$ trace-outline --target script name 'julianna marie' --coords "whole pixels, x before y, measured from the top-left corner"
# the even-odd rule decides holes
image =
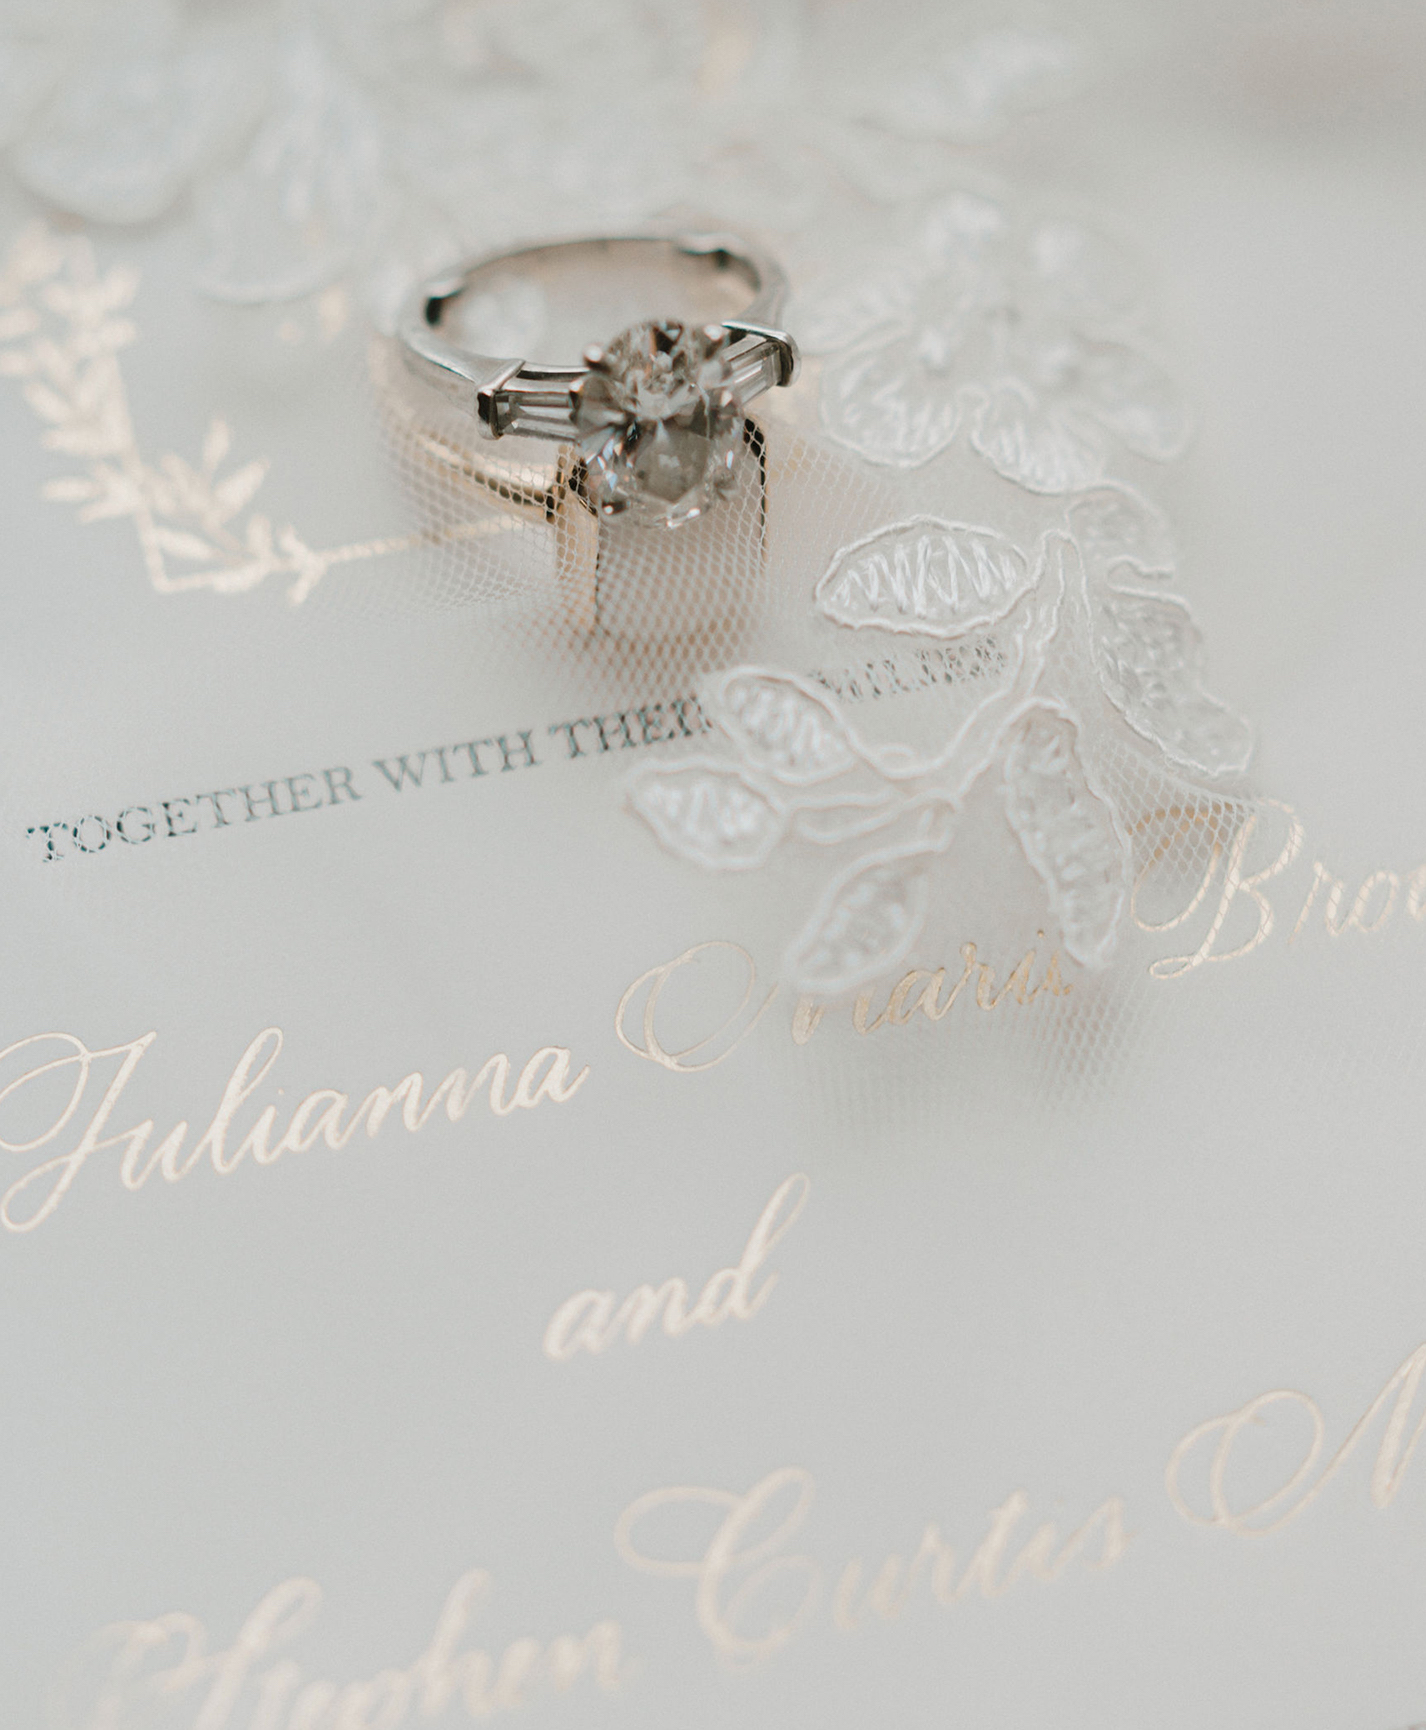
[[[268,1027],[256,1035],[239,1058],[206,1131],[188,1146],[189,1122],[182,1119],[158,1142],[152,1117],[122,1129],[113,1126],[121,1098],[157,1035],[153,1030],[129,1042],[92,1050],[74,1034],[44,1032],[0,1050],[0,1117],[0,1151],[44,1157],[9,1185],[0,1201],[0,1222],[11,1232],[31,1232],[55,1212],[91,1156],[117,1150],[120,1181],[127,1190],[139,1190],[157,1170],[169,1183],[183,1180],[206,1156],[217,1175],[231,1175],[249,1155],[257,1166],[270,1166],[286,1153],[306,1153],[320,1141],[333,1151],[344,1149],[360,1129],[375,1139],[395,1109],[406,1131],[417,1134],[442,1107],[450,1123],[458,1123],[481,1094],[496,1117],[568,1101],[589,1077],[588,1065],[573,1074],[571,1052],[562,1046],[541,1046],[516,1073],[506,1053],[494,1053],[472,1073],[455,1067],[426,1095],[423,1074],[413,1071],[391,1086],[374,1086],[353,1105],[347,1091],[320,1087],[302,1098],[279,1131],[279,1107],[265,1104],[243,1131],[237,1120],[271,1075],[285,1040],[280,1028]]]

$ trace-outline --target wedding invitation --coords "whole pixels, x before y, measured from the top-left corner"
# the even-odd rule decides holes
[[[1426,1584],[1426,1287],[1419,1273],[1426,885],[1420,404],[1426,396],[1419,22],[1397,13],[1087,9],[1034,19],[927,7],[794,9],[551,9],[544,22],[487,5],[262,21],[151,15],[17,31],[14,169],[0,205],[0,425],[6,481],[0,1236],[9,1485],[0,1578],[0,1718],[56,1730],[391,1730],[502,1719],[577,1725],[1367,1726],[1398,1730],[1426,1717],[1417,1625]],[[717,220],[782,255],[803,376],[757,402],[735,490],[678,529],[527,517],[471,489],[457,422],[412,393],[389,316],[401,290],[450,259],[553,235]],[[515,354],[664,312],[647,285],[546,283],[513,267],[469,313]],[[396,199],[395,82],[421,82],[445,140],[426,190],[461,232]],[[653,164],[586,109],[581,142],[563,82],[620,64]],[[142,111],[157,135],[150,182],[122,160]],[[697,115],[724,128],[719,155],[689,142]],[[797,66],[781,121],[764,85]]]

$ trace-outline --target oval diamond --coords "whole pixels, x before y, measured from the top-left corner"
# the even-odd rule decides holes
[[[574,421],[586,469],[586,491],[592,503],[606,516],[627,510],[644,521],[669,527],[700,515],[735,479],[743,429],[742,408],[730,386],[730,369],[723,353],[729,334],[719,326],[687,326],[671,319],[635,324],[590,357],[591,370],[574,391]]]

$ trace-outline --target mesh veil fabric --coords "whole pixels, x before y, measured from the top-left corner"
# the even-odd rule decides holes
[[[410,377],[391,338],[370,339],[369,385],[418,544],[400,577],[403,600],[477,608],[486,651],[525,666],[543,689],[662,746],[629,783],[630,803],[671,851],[670,874],[697,866],[759,874],[768,933],[789,984],[831,999],[897,972],[913,953],[954,954],[967,928],[995,955],[1066,946],[1069,969],[1105,967],[1130,921],[1137,882],[1196,884],[1217,867],[1254,808],[1240,791],[1252,741],[1245,725],[1203,687],[1200,642],[1185,604],[1165,591],[1177,563],[1171,530],[1149,493],[1186,434],[1186,411],[1145,336],[1145,311],[1120,252],[1052,212],[1016,218],[1012,199],[977,188],[894,213],[871,281],[851,269],[797,301],[815,341],[800,381],[752,406],[735,490],[699,520],[670,531],[594,518],[573,493],[569,451],[511,438],[477,447],[470,419]],[[580,306],[581,283],[522,281],[517,258],[483,308],[482,346],[562,355],[599,324],[600,307]],[[791,762],[775,741],[809,726],[838,736],[830,766]],[[691,304],[625,303],[617,315],[710,317]],[[756,680],[760,719],[749,729],[727,707]],[[854,950],[833,961],[814,907]]]
[[[1254,809],[1243,790],[1250,736],[1204,687],[1198,636],[1186,608],[1166,593],[1177,563],[1156,494],[1189,434],[1189,414],[1159,347],[1133,257],[1032,187],[1012,189],[971,156],[1032,108],[1071,96],[1091,64],[1074,32],[967,7],[934,23],[903,7],[869,56],[858,24],[839,8],[679,8],[657,24],[633,5],[575,30],[583,78],[622,65],[638,86],[642,170],[617,151],[575,163],[553,120],[569,93],[564,72],[540,53],[538,20],[476,6],[440,75],[426,51],[453,20],[419,10],[404,22],[373,5],[338,20],[319,7],[277,55],[265,136],[306,139],[307,156],[256,152],[205,188],[206,224],[231,242],[199,279],[218,299],[281,299],[347,268],[373,323],[356,360],[366,424],[381,431],[402,511],[385,558],[352,562],[301,592],[316,631],[324,614],[461,608],[474,659],[516,670],[560,712],[610,718],[615,762],[631,727],[660,752],[622,793],[666,847],[669,890],[708,865],[756,882],[757,918],[789,984],[832,999],[975,939],[1001,958],[1061,944],[1069,971],[1102,969],[1135,938],[1133,888],[1143,874],[1192,888],[1223,863]],[[801,382],[754,403],[737,488],[705,518],[670,532],[593,520],[572,495],[569,461],[543,443],[473,447],[471,422],[410,379],[387,332],[398,291],[458,253],[600,226],[731,227],[784,260],[795,291],[786,318],[807,356]],[[708,283],[542,274],[515,261],[470,299],[467,338],[480,351],[565,360],[639,316],[723,317]],[[763,722],[829,730],[847,761],[826,775],[776,761],[709,683],[739,667],[759,669]],[[407,178],[433,197],[445,219],[414,198],[393,226],[385,198],[362,199]],[[316,201],[302,233],[271,219],[300,183]],[[415,85],[435,78],[424,134],[406,132]],[[493,103],[486,132],[469,130],[476,89]],[[320,231],[331,256],[293,258]]]

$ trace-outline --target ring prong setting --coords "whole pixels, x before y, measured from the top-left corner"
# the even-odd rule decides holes
[[[730,334],[722,324],[686,325],[673,318],[647,320],[584,352],[589,371],[571,391],[574,425],[585,467],[588,496],[604,518],[626,512],[643,522],[670,527],[697,517],[734,483],[743,443],[743,407],[732,385],[732,369],[725,353]]]

